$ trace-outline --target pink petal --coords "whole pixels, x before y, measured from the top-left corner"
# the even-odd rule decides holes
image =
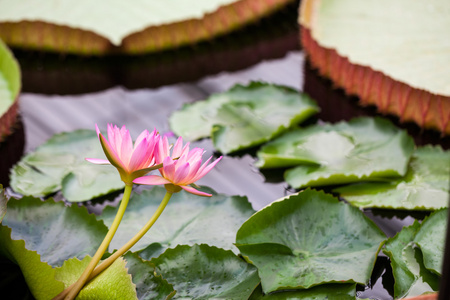
[[[131,172],[135,170],[147,167],[146,162],[147,164],[148,158],[147,154],[148,152],[148,144],[146,140],[145,140],[140,143],[139,144],[133,152],[130,159],[128,167],[130,171]]]
[[[181,188],[190,193],[201,196],[211,197],[213,195],[211,194],[206,193],[196,190],[196,189],[189,186],[180,186]]]
[[[113,165],[117,168],[124,170],[126,170],[125,166],[124,165],[110,144],[104,137],[101,133],[99,137],[99,138],[105,154],[112,165]]]
[[[133,152],[133,143],[129,132],[124,126],[121,131],[121,138],[120,157],[124,164],[128,166]]]
[[[134,149],[136,149],[136,148],[142,141],[147,140],[148,140],[149,136],[149,132],[147,130],[143,130],[145,131],[142,131],[140,135],[137,138],[134,145]]]
[[[137,184],[150,185],[157,185],[168,184],[172,183],[168,180],[160,176],[154,175],[147,175],[149,176],[145,176],[137,178],[133,180],[133,183]]]
[[[172,179],[174,178],[176,167],[175,161],[170,157],[166,157],[163,162],[163,174],[162,174],[165,178]]]
[[[177,140],[173,148],[172,153],[172,158],[176,158],[182,155],[183,145],[183,141],[181,135]]]
[[[201,167],[199,171],[196,175],[194,179],[194,182],[200,179],[210,171],[222,158],[222,156],[221,156],[213,162],[207,166],[206,165],[209,161],[211,158],[207,160],[203,166]],[[205,166],[207,167],[204,167]]]
[[[85,158],[86,161],[96,164],[112,164],[107,160],[101,159],[91,158]]]
[[[174,184],[179,184],[192,183],[188,180],[190,179],[188,175],[189,175],[190,166],[187,162],[183,164],[179,166],[178,167],[178,163],[173,179],[172,180]]]

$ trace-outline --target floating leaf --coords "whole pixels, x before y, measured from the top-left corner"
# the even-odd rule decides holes
[[[127,273],[126,263],[123,258],[119,257],[113,264],[87,284],[80,292],[76,298],[80,300],[97,299],[138,299],[136,292],[135,286],[132,281],[130,274]],[[67,287],[76,281],[81,275],[88,265],[92,258],[90,256],[86,256],[82,261],[75,258],[65,261],[63,265],[56,270],[56,278],[60,281],[64,282],[66,288]]]
[[[138,54],[172,48],[205,40],[232,31],[269,14],[294,0],[210,0],[190,2],[180,1],[166,3],[162,6],[159,2],[136,0],[125,6],[119,1],[111,1],[104,3],[78,2],[75,10],[69,3],[57,3],[49,2],[36,6],[33,1],[24,0],[19,2],[11,1],[6,1],[0,15],[0,37],[15,46],[83,54],[90,55],[94,54],[125,53]]]
[[[238,250],[233,246],[237,230],[254,212],[246,198],[237,196],[229,196],[215,193],[212,189],[204,190],[209,193],[213,193],[213,197],[201,197],[184,192],[175,193],[159,219],[146,235],[135,245],[134,252],[150,245],[146,252],[142,254],[143,258],[148,259],[162,252],[167,248],[179,244],[186,244],[205,243],[226,249]],[[118,249],[140,230],[151,217],[165,195],[166,191],[163,187],[154,186],[151,190],[146,190],[141,193],[132,195],[121,225],[111,243],[110,249]],[[118,208],[107,207],[98,218],[102,220],[109,226],[112,222]]]
[[[203,244],[199,245],[196,244],[192,246],[184,245],[179,245],[173,249],[168,249],[160,256],[151,260],[156,266],[156,272],[161,274],[168,282],[172,283],[176,291],[176,298],[193,299],[247,299],[260,282],[257,269],[239,258],[230,251],[225,250]]]
[[[437,290],[439,285],[439,278],[434,274],[427,270],[423,264],[423,259],[419,249],[414,247],[413,241],[417,233],[422,230],[419,222],[415,221],[412,225],[405,227],[393,238],[389,238],[385,244],[383,251],[390,259],[394,278],[394,295],[396,299],[411,296],[421,295],[425,292]]]
[[[115,168],[109,165],[95,165],[85,161],[85,157],[104,157],[96,132],[89,130],[78,130],[73,132],[57,134],[51,138],[44,144],[37,148],[36,151],[25,156],[13,169],[11,177],[11,186],[15,191],[24,195],[41,196],[45,196],[55,192],[61,189],[65,198],[70,201],[84,201],[89,200],[95,197],[101,196],[124,187],[119,175]]]
[[[430,215],[427,219],[423,221],[421,228],[413,240],[420,248],[423,254],[424,265],[429,270],[437,274],[441,275],[444,257],[445,239],[445,235],[447,228],[447,223],[448,209],[442,209]]]
[[[309,299],[320,300],[336,299],[343,300],[355,300],[356,294],[356,284],[324,284],[319,286],[313,287],[309,289],[290,291],[285,291],[268,294],[264,295],[260,285],[251,296],[248,300],[258,300],[262,299],[267,300],[311,300]]]
[[[228,153],[262,144],[285,131],[289,128],[303,121],[317,112],[318,108],[314,101],[307,96],[287,87],[257,82],[252,82],[248,86],[236,85],[228,91],[210,96],[208,99],[191,104],[186,104],[183,108],[172,115],[169,121],[173,131],[184,138],[190,140],[211,136],[216,149],[224,153]]]
[[[426,1],[416,1],[412,3],[407,0],[393,2],[388,0],[374,1],[361,6],[358,0],[345,0],[337,2],[329,0],[302,0],[299,20],[301,25],[302,46],[311,64],[321,74],[331,78],[333,85],[344,89],[347,94],[357,95],[362,105],[376,105],[380,112],[399,116],[401,121],[413,121],[421,126],[440,130],[445,134],[450,134],[450,88],[448,84],[450,69],[442,67],[450,62],[449,42],[448,38],[450,25],[448,0],[437,0],[430,3]],[[389,12],[385,11],[388,4]]]
[[[5,216],[7,209],[7,205],[8,199],[5,194],[5,190],[4,190],[2,185],[0,183],[0,223],[1,225],[4,216]]]
[[[381,230],[358,209],[339,201],[330,195],[312,190],[306,190],[298,194],[287,197],[273,203],[255,214],[241,226],[237,234],[236,245],[244,256],[257,267],[261,279],[263,291],[267,293],[279,290],[290,289],[304,289],[325,283],[342,282],[355,282],[365,284],[369,280],[377,254],[385,238]]]
[[[282,162],[285,158],[292,160],[293,153],[298,152],[303,159],[317,164],[301,165],[285,171],[285,179],[293,188],[300,188],[308,186],[318,186],[348,183],[371,180],[376,181],[385,181],[391,178],[405,175],[410,158],[414,148],[414,143],[411,137],[388,121],[380,118],[357,118],[347,122],[343,122],[333,125],[314,125],[312,129],[307,129],[308,135],[304,135],[302,129],[278,138],[282,141],[277,140],[267,146],[271,153],[276,153]],[[297,152],[294,148],[301,148]],[[275,145],[276,150],[271,146]]]
[[[16,122],[18,107],[18,97],[21,86],[21,79],[20,68],[18,63],[11,52],[0,38],[0,142],[3,140],[4,136],[11,134],[13,124]]]
[[[405,177],[388,183],[361,183],[342,187],[334,190],[336,192],[347,201],[353,205],[364,208],[369,207],[422,210],[432,210],[448,206],[449,197],[450,167],[450,151],[444,151],[439,147],[426,146],[417,148],[411,159],[408,171]]]
[[[0,226],[0,256],[8,259],[19,266],[27,284],[34,297],[39,300],[52,298],[64,289],[64,285],[62,282],[55,280],[55,270],[48,263],[41,261],[41,256],[35,251],[27,249],[28,246],[24,240],[11,238],[11,228],[1,225]]]
[[[132,276],[133,283],[136,285],[136,289],[137,295],[140,300],[147,300],[170,299],[175,293],[173,286],[160,276],[155,274],[155,266],[148,261],[144,261],[136,254],[131,252],[127,252],[124,257],[128,271]]]
[[[26,249],[37,252],[41,256],[41,260],[54,267],[61,266],[64,261],[69,258],[76,257],[81,259],[86,255],[93,255],[107,233],[107,229],[102,222],[97,221],[94,216],[88,213],[86,208],[73,205],[66,208],[62,202],[56,202],[51,199],[44,202],[38,199],[30,197],[25,197],[19,200],[11,198],[8,204],[8,212],[4,218],[2,225],[12,229],[11,239],[15,241],[20,240],[24,240],[26,244]]]

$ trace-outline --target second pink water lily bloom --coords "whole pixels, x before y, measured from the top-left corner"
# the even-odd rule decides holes
[[[118,169],[122,180],[127,184],[132,184],[133,180],[146,174],[152,170],[162,166],[154,165],[163,161],[157,161],[155,155],[161,138],[155,129],[151,134],[146,129],[141,133],[133,144],[129,131],[124,126],[120,128],[115,125],[108,124],[107,130],[108,140],[103,136],[96,123],[96,131],[107,159],[86,158],[87,161],[96,164],[111,164]]]
[[[163,159],[163,167],[159,169],[161,176],[155,175],[150,175],[138,178],[132,181],[137,184],[150,185],[159,185],[164,184],[168,192],[173,193],[177,192],[183,189],[187,192],[201,196],[213,196],[210,194],[204,193],[189,185],[193,184],[205,175],[220,161],[222,157],[220,157],[213,162],[209,164],[212,158],[211,156],[206,162],[202,164],[202,157],[205,151],[200,148],[195,148],[189,151],[189,142],[184,147],[182,144],[182,137],[179,138],[173,147],[171,155],[170,152],[170,146],[166,137],[160,142],[157,153],[158,159]]]

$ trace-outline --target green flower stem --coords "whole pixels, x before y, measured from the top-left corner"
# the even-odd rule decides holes
[[[121,221],[129,201],[132,189],[133,184],[126,184],[122,200],[119,209],[111,226],[108,232],[100,246],[94,256],[85,270],[78,280],[67,293],[67,289],[57,296],[53,300],[62,299],[71,300],[75,298],[88,280],[92,272],[102,257],[104,253],[107,249],[113,237],[116,232]],[[64,297],[65,293],[67,296]]]
[[[157,209],[151,218],[139,232],[123,246],[94,269],[85,282],[88,282],[94,278],[103,271],[107,268],[118,258],[124,254],[140,240],[148,231],[153,225],[159,217],[167,205],[172,195],[172,192],[166,192],[165,196]],[[63,300],[65,296],[75,288],[75,283],[70,286],[64,291],[58,295],[59,298],[54,298],[53,300]]]
[[[172,195],[170,192],[166,192],[165,196],[157,209],[151,218],[139,232],[123,246],[109,257],[106,259],[98,266],[95,269],[92,273],[90,279],[94,278],[108,267],[118,258],[124,254],[140,240],[148,231],[153,225],[159,217],[165,208],[169,201]]]

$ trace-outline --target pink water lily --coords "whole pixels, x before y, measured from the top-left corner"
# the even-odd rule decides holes
[[[117,168],[123,181],[127,184],[132,184],[133,179],[140,177],[157,168],[162,167],[156,163],[162,163],[162,160],[158,161],[155,156],[160,140],[160,136],[156,129],[150,134],[146,129],[141,133],[133,144],[129,131],[124,126],[120,128],[115,125],[108,124],[107,130],[108,140],[103,136],[96,123],[96,131],[107,159],[85,158],[88,161],[95,164],[110,164]]]
[[[184,147],[181,136],[176,142],[172,150],[172,154],[170,154],[170,146],[166,137],[165,136],[161,142],[160,142],[157,153],[157,159],[162,160],[163,162],[163,167],[159,169],[161,176],[155,175],[150,175],[137,178],[132,181],[137,184],[150,185],[159,185],[164,184],[167,190],[172,193],[178,192],[182,189],[190,193],[202,196],[211,196],[213,195],[203,192],[202,192],[191,186],[193,184],[205,175],[220,161],[222,157],[220,157],[210,164],[212,157],[211,157],[202,165],[202,157],[205,151],[200,148],[195,148],[189,151],[189,142]]]

